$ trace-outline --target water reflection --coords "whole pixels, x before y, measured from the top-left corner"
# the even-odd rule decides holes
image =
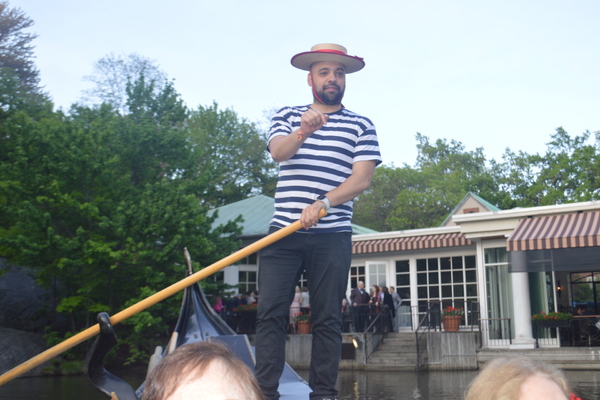
[[[339,400],[394,400],[398,399],[419,400],[461,400],[467,386],[476,375],[478,371],[434,372],[422,373],[383,371],[379,372],[349,371],[340,371],[338,382]],[[43,378],[21,378],[0,387],[0,400],[78,400],[82,399],[97,400],[106,400],[105,396],[91,386],[85,377],[75,377]],[[593,400],[600,399],[600,374],[596,371],[564,371],[576,392],[583,400]],[[139,373],[131,377],[121,375],[136,388],[141,381]],[[299,370],[298,373],[306,379],[309,371]]]

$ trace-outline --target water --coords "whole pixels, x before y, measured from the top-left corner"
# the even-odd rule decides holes
[[[340,371],[340,375],[338,380],[339,400],[394,400],[398,399],[419,400],[461,400],[465,390],[469,383],[476,375],[478,371],[434,372],[423,372],[418,374],[410,372]],[[86,378],[82,376],[43,378],[42,377],[17,379],[8,383],[0,388],[0,399],[21,400],[106,400],[107,398],[88,383]],[[596,371],[564,371],[578,396],[585,400],[595,400],[600,399],[600,374]],[[141,381],[139,372],[136,378],[130,379],[122,376],[136,388]],[[298,373],[306,379],[309,371],[299,370]]]

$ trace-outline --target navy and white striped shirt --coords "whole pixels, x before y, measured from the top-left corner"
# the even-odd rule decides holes
[[[342,107],[339,111],[330,114],[327,123],[320,129],[307,138],[298,151],[293,157],[280,163],[279,176],[275,198],[275,213],[270,225],[277,227],[284,227],[298,220],[303,209],[314,203],[318,196],[325,194],[337,187],[351,175],[353,162],[375,160],[377,165],[382,162],[375,128],[370,120]],[[353,200],[330,208],[327,215],[320,220],[317,226],[300,232],[318,233],[351,232],[351,223]],[[285,107],[276,113],[271,122],[268,142],[278,136],[286,136],[300,128],[301,115],[308,110],[309,106]]]

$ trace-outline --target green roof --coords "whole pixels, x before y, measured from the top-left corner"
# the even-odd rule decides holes
[[[237,218],[240,214],[243,218],[242,227],[242,232],[241,236],[246,236],[265,235],[268,233],[269,225],[274,213],[274,199],[263,195],[259,195],[223,206],[210,211],[218,211],[218,217],[213,223],[213,227],[217,227]]]
[[[445,219],[441,225],[441,226],[445,226],[447,223],[457,212],[466,202],[469,198],[473,198],[485,208],[485,211],[500,211],[500,208],[490,203],[479,196],[472,192],[468,192],[465,196]]]
[[[213,228],[235,219],[241,215],[243,219],[242,225],[242,237],[251,236],[266,236],[268,233],[269,225],[274,213],[274,199],[264,195],[258,195],[211,210],[211,212],[218,211],[218,217],[213,223]],[[352,224],[353,234],[377,233],[377,231],[354,224]]]

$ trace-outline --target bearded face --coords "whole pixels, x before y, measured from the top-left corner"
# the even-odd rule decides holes
[[[341,102],[344,95],[344,90],[345,89],[334,83],[332,83],[323,86],[320,90],[315,90],[319,98],[323,103],[327,105],[339,105]]]
[[[311,72],[309,75],[309,84],[312,88],[315,100],[330,106],[335,106],[341,104],[345,89],[345,68],[342,64],[335,62],[317,62],[311,68]]]

